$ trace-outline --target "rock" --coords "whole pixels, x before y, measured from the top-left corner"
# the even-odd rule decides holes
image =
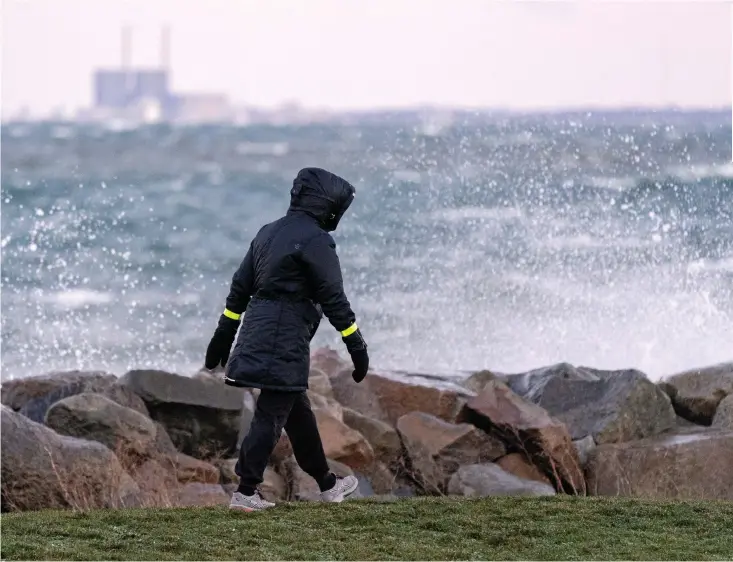
[[[186,484],[193,482],[198,482],[208,484],[218,484],[220,481],[220,470],[212,464],[189,456],[182,453],[177,453],[172,460],[174,465],[176,478],[179,483]]]
[[[323,370],[316,368],[311,368],[309,375],[309,390],[315,393],[330,399],[334,399],[333,391],[331,385],[329,376]]]
[[[551,484],[549,478],[545,475],[535,466],[521,453],[512,453],[498,459],[495,463],[506,472],[515,476],[520,479],[537,481],[549,485]]]
[[[154,446],[155,450],[155,456],[161,458],[170,458],[176,455],[178,451],[173,443],[164,426],[158,422],[154,422],[156,429],[156,434]]]
[[[414,412],[398,418],[397,429],[404,444],[412,474],[427,492],[436,493],[444,491],[448,479],[461,465],[492,461],[505,453],[503,443],[469,424],[455,425],[428,414],[420,412]]]
[[[239,478],[236,474],[235,469],[238,458],[233,458],[231,459],[221,459],[213,463],[219,469],[220,477],[219,482],[223,485],[233,484],[238,484]]]
[[[698,369],[694,369],[673,375],[659,385],[670,397],[675,410],[678,415],[696,424],[709,426],[712,422],[719,403],[728,395],[733,393],[733,362]]]
[[[254,415],[256,407],[256,401],[253,395],[245,389],[243,393],[243,404],[241,413],[240,426],[237,438],[237,446],[236,444],[237,451],[241,446],[242,441],[247,434],[251,425]]]
[[[465,380],[463,382],[463,386],[475,393],[479,393],[488,382],[499,379],[501,381],[503,376],[488,370],[485,370],[474,373]]]
[[[327,457],[345,464],[353,468],[362,468],[370,466],[374,461],[374,451],[362,434],[346,425],[324,411],[316,410],[314,412]]]
[[[425,412],[450,422],[455,421],[456,416],[471,393],[461,386],[447,382],[394,374],[386,376],[371,373],[358,385],[351,379],[351,370],[347,369],[330,378],[334,395],[339,403],[366,416],[394,425],[401,416],[416,411]]]
[[[574,440],[573,444],[578,454],[579,460],[582,467],[585,467],[589,459],[592,452],[596,447],[596,443],[592,435],[588,435],[582,439]]]
[[[555,495],[555,491],[550,485],[535,481],[519,478],[507,472],[496,464],[489,463],[485,464],[474,464],[461,467],[451,478],[448,485],[448,494],[472,497],[503,496],[548,496]]]
[[[264,500],[275,502],[283,501],[287,500],[288,494],[288,488],[285,479],[272,468],[268,466],[263,473],[263,481],[260,487],[260,491]]]
[[[366,473],[366,477],[371,485],[373,492],[378,495],[383,494],[390,494],[398,485],[397,478],[384,463],[376,462]]]
[[[632,441],[661,433],[675,426],[675,414],[668,396],[653,383],[649,381],[643,373],[634,370],[616,371],[594,371],[595,380],[584,380],[556,376],[546,381],[540,398],[535,402],[552,416],[565,424],[574,440],[582,439],[590,434],[598,444]],[[590,373],[589,368],[581,372]]]
[[[552,381],[596,381],[600,379],[591,369],[583,367],[576,367],[568,363],[557,364],[533,370],[525,373],[504,375],[499,378],[515,393],[531,402],[538,403],[543,396],[546,386]]]
[[[325,412],[340,421],[343,421],[343,407],[333,399],[330,399],[315,393],[309,390],[307,394],[313,410],[315,411],[320,410]]]
[[[549,477],[556,489],[572,493],[584,494],[585,484],[579,458],[566,427],[563,423],[550,417],[544,409],[521,398],[500,381],[496,380],[488,383],[479,395],[469,400],[458,420],[471,423],[490,434],[501,439],[510,450],[525,451],[537,467]]]
[[[626,443],[601,445],[592,454],[586,470],[588,477],[588,490],[592,495],[615,496],[634,496],[651,498],[733,500],[733,432],[705,428],[686,432],[654,437]]]
[[[330,377],[334,375],[343,369],[348,368],[351,364],[351,362],[340,357],[337,351],[331,349],[326,347],[317,349],[311,354],[310,363],[311,370],[317,369]]]
[[[126,473],[113,453],[101,443],[60,435],[44,425],[32,421],[7,407],[2,405],[0,423],[2,427],[1,464],[2,510],[30,510],[50,508],[72,508],[81,509],[121,507],[139,505],[140,491],[130,475]]]
[[[67,385],[82,382],[99,381],[107,379],[117,379],[112,374],[99,371],[69,371],[67,372],[54,372],[43,375],[16,379],[3,380],[0,391],[2,403],[16,411],[20,410],[28,401],[45,396],[59,388]]]
[[[293,454],[293,450],[292,445],[286,432],[282,430],[280,438],[270,458],[270,464],[278,464],[283,462]]]
[[[179,507],[206,506],[228,506],[230,501],[230,497],[219,484],[207,484],[195,482],[178,487],[174,505]]]
[[[60,434],[96,441],[100,442],[114,452],[126,467],[136,459],[149,455],[154,447],[156,435],[156,426],[151,419],[136,411],[122,406],[99,394],[83,393],[62,399],[51,406],[46,415],[46,424]]]
[[[119,385],[117,377],[108,373],[93,371],[89,372],[79,371],[53,373],[39,377],[8,381],[3,383],[3,400],[7,400],[10,406],[17,411],[36,422],[43,423],[47,412],[51,405],[62,399],[82,393],[94,393],[101,394],[121,405],[137,411],[146,416],[148,412],[142,400],[136,394],[125,387]]]
[[[343,408],[343,420],[346,425],[359,432],[364,436],[373,448],[376,460],[383,463],[388,467],[396,466],[400,459],[402,452],[402,442],[396,430],[389,424],[365,416],[349,408]]]
[[[150,459],[139,465],[131,470],[131,476],[139,487],[141,499],[140,504],[141,507],[172,507],[176,501],[178,493],[178,483],[175,477],[175,471],[166,468],[156,460]]]
[[[713,427],[721,429],[733,430],[733,393],[721,401],[718,407],[714,418],[712,424]]]
[[[120,382],[127,386],[142,398],[149,410],[151,417],[163,425],[178,450],[186,454],[202,459],[233,454],[238,445],[238,438],[242,423],[242,416],[244,391],[215,382],[208,382],[161,371],[130,371],[121,378]]]
[[[320,501],[320,490],[315,480],[303,471],[297,463],[295,457],[291,457],[285,461],[284,466],[289,492],[289,501]],[[336,476],[342,477],[355,474],[348,466],[328,458],[328,463],[331,470]]]

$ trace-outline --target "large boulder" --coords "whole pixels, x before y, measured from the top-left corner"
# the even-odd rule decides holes
[[[397,423],[397,428],[406,449],[410,469],[415,480],[429,493],[440,493],[444,491],[449,478],[462,465],[493,461],[506,453],[502,442],[469,424],[453,424],[426,413],[414,412],[400,417]]]
[[[718,407],[714,418],[712,424],[713,427],[721,429],[725,429],[733,431],[733,393],[721,401]]]
[[[155,459],[149,459],[142,463],[131,468],[130,473],[140,490],[140,507],[172,507],[177,501],[179,487],[174,470]]]
[[[200,507],[223,506],[228,505],[230,501],[230,497],[220,485],[216,484],[206,484],[197,482],[193,482],[184,485],[177,488],[173,506],[179,507]]]
[[[334,398],[330,380],[330,378],[327,373],[320,369],[316,368],[311,368],[310,370],[308,382],[309,390],[324,397],[332,399]]]
[[[614,371],[592,371],[586,368],[583,372],[594,375],[595,380],[581,380],[577,378],[556,376],[546,381],[541,394],[534,402],[543,408],[552,416],[566,425],[573,440],[579,440],[591,435],[597,444],[632,441],[661,433],[675,426],[675,414],[668,396],[642,373],[634,370]]]
[[[733,361],[704,368],[692,369],[669,377],[659,385],[670,397],[676,413],[686,419],[697,424],[709,426],[712,422],[719,404],[725,397],[733,393]]]
[[[102,395],[89,393],[82,393],[62,399],[51,406],[46,415],[46,424],[60,434],[96,441],[100,442],[117,454],[118,458],[127,466],[127,459],[132,460],[150,455],[155,443],[157,429],[155,424],[151,419],[136,411],[122,406]]]
[[[143,401],[131,390],[119,384],[116,375],[95,371],[72,371],[53,373],[43,376],[3,382],[3,402],[27,417],[39,423],[43,423],[46,414],[51,405],[62,399],[82,393],[96,393],[101,394],[121,405],[137,411],[147,416],[148,412]]]
[[[465,400],[474,394],[464,388],[456,384],[436,379],[393,373],[388,375],[370,374],[358,385],[352,380],[351,369],[345,369],[333,376],[331,382],[334,395],[339,403],[366,416],[394,425],[401,416],[416,411],[424,412],[453,423]]]
[[[536,403],[540,401],[548,384],[553,381],[595,381],[600,380],[596,370],[585,367],[577,367],[567,363],[560,363],[518,374],[498,375],[498,378],[507,384],[511,390],[526,400]]]
[[[346,425],[325,411],[315,410],[314,412],[326,455],[329,458],[345,464],[352,468],[362,468],[369,467],[374,461],[374,452],[371,446],[362,434]]]
[[[474,464],[463,466],[451,477],[448,486],[448,494],[472,497],[503,496],[549,496],[556,495],[553,487],[548,484],[521,478],[507,472],[496,464],[489,463],[485,464]]]
[[[307,392],[307,396],[314,412],[318,410],[324,411],[340,421],[343,421],[343,406],[332,398],[328,398],[309,390]]]
[[[163,425],[177,449],[186,454],[202,459],[229,455],[236,450],[241,429],[244,394],[244,390],[226,386],[216,381],[199,380],[162,371],[149,370],[145,371],[129,371],[119,381],[132,390],[144,400],[152,418]]]
[[[28,401],[47,395],[60,387],[75,383],[104,380],[117,377],[109,373],[100,371],[67,371],[65,372],[53,372],[39,376],[3,380],[0,391],[2,404],[7,406],[18,412]]]
[[[81,509],[119,507],[139,505],[140,491],[130,475],[125,472],[114,453],[101,443],[60,435],[44,425],[32,421],[7,407],[2,406],[0,423],[2,427],[1,485],[3,510],[29,510],[49,508],[74,508]]]
[[[402,453],[402,442],[395,428],[388,424],[361,414],[349,408],[343,408],[343,420],[346,425],[359,432],[363,435],[372,446],[376,460],[383,463],[388,467],[393,467],[398,464]]]
[[[733,500],[733,431],[722,431],[710,429],[698,429],[688,432],[654,437],[632,442],[601,445],[594,450],[586,468],[589,493],[594,495],[613,496],[633,496],[655,498]]]
[[[171,460],[173,466],[176,479],[180,484],[187,484],[193,482],[197,482],[207,484],[218,484],[220,481],[220,469],[214,465],[181,453],[177,453]]]
[[[471,423],[490,434],[500,438],[511,451],[523,451],[551,480],[556,488],[565,492],[583,494],[585,490],[585,482],[578,455],[565,424],[553,418],[542,408],[521,398],[499,380],[489,381],[480,394],[469,400],[458,420]]]

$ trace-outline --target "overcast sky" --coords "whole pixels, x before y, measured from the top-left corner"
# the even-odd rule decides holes
[[[26,105],[35,116],[59,107],[74,108],[90,105],[92,69],[120,64],[120,28],[126,23],[134,26],[132,59],[135,64],[152,66],[158,61],[159,26],[167,22],[171,28],[173,89],[183,92],[220,91],[237,103],[272,106],[291,99],[306,105],[344,109],[423,104],[523,108],[638,105],[729,106],[731,98],[732,37],[730,4],[691,0],[687,2],[603,2],[588,0],[571,3],[503,2],[488,0],[2,0],[2,110],[8,116]]]

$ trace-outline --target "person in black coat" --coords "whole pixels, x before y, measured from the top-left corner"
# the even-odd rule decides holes
[[[249,433],[244,438],[235,470],[241,480],[238,489],[232,497],[231,508],[253,511],[275,505],[262,499],[257,488],[262,481],[265,468],[284,428],[292,444],[296,460],[303,470],[317,481],[324,501],[339,502],[357,489],[357,480],[352,476],[338,479],[329,469],[315,418],[306,393],[310,366],[310,343],[324,314],[341,336],[354,363],[353,378],[358,384],[366,376],[369,365],[367,348],[344,290],[341,269],[332,233],[355,197],[355,188],[341,177],[320,168],[305,168],[299,172],[293,183],[290,206],[285,216],[261,228],[253,240],[240,266],[234,275],[225,308],[206,353],[205,368],[225,367],[225,383],[232,386],[261,389]],[[237,343],[231,349],[239,329]]]

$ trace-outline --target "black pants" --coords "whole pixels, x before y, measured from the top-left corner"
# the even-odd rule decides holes
[[[254,416],[249,430],[242,443],[235,471],[240,478],[240,489],[246,488],[255,489],[263,480],[264,471],[284,428],[290,440],[296,460],[302,469],[321,485],[330,473],[316,421],[306,392],[283,392],[268,390],[262,390],[257,400]]]

